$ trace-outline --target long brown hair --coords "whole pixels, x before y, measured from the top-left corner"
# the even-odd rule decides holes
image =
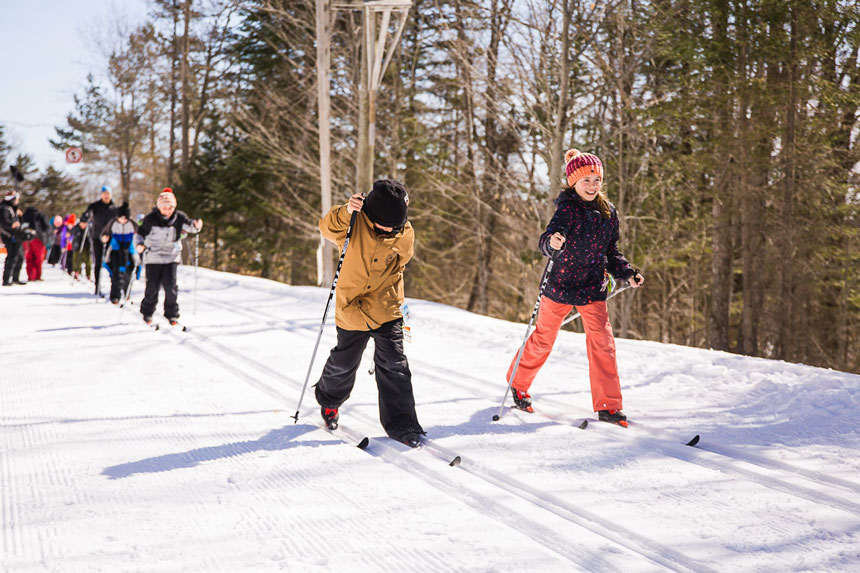
[[[608,220],[612,217],[610,203],[607,196],[601,186],[601,189],[594,200],[598,210],[603,218]],[[562,193],[569,193],[578,196],[577,192],[573,186],[570,186],[562,189]]]

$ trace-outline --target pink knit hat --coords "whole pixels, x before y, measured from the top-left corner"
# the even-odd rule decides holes
[[[603,166],[601,160],[595,155],[587,153],[583,153],[576,149],[570,149],[565,154],[566,173],[568,184],[572,187],[577,181],[583,177],[591,175],[595,175],[603,178]]]
[[[164,205],[170,205],[175,208],[177,205],[177,200],[171,188],[165,188],[162,192],[158,197],[157,202],[157,206],[160,207]]]

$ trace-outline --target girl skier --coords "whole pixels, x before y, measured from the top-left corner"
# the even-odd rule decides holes
[[[535,329],[527,341],[511,386],[515,407],[528,412],[533,412],[529,389],[536,375],[549,356],[565,316],[575,307],[581,314],[585,332],[593,406],[601,421],[627,426],[627,420],[622,410],[622,398],[616,360],[615,344],[606,306],[607,272],[619,280],[625,280],[634,288],[641,286],[645,280],[618,249],[619,223],[617,212],[602,190],[603,164],[597,156],[572,149],[565,154],[568,188],[564,189],[556,200],[556,211],[539,241],[539,247],[544,255],[555,257],[553,267],[542,295]],[[516,354],[506,375],[509,382],[516,362]]]

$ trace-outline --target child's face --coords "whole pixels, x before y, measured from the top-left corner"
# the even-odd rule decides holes
[[[602,177],[595,175],[591,175],[580,178],[573,187],[581,199],[585,201],[591,201],[595,199],[602,186]]]
[[[117,220],[120,224],[124,224],[128,222],[128,218],[124,216],[119,216],[118,215]]]
[[[175,206],[168,204],[163,204],[158,206],[159,211],[164,217],[168,218],[172,215],[175,210]]]

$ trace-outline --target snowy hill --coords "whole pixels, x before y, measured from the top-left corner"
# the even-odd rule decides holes
[[[406,349],[413,372],[419,418],[436,447],[413,451],[382,437],[368,351],[353,395],[340,412],[347,437],[372,437],[365,452],[323,429],[312,393],[307,393],[298,423],[292,420],[329,289],[297,287],[201,269],[194,311],[193,269],[180,269],[180,304],[189,332],[145,327],[134,306],[124,312],[92,297],[89,284],[72,284],[55,269],[46,268],[45,282],[0,290],[0,502],[2,521],[0,568],[5,571],[428,571],[859,571],[860,563],[860,376],[803,366],[650,342],[617,340],[629,430],[592,421],[584,431],[575,426],[592,416],[583,335],[563,333],[532,389],[536,414],[507,411],[499,422],[491,422],[504,392],[506,370],[526,328],[438,304],[409,299],[413,340]],[[334,317],[328,323],[311,379],[314,383],[334,340]],[[445,463],[456,454],[463,460],[456,468]],[[137,283],[133,300],[139,302],[143,286]],[[683,445],[698,433],[697,447]]]

